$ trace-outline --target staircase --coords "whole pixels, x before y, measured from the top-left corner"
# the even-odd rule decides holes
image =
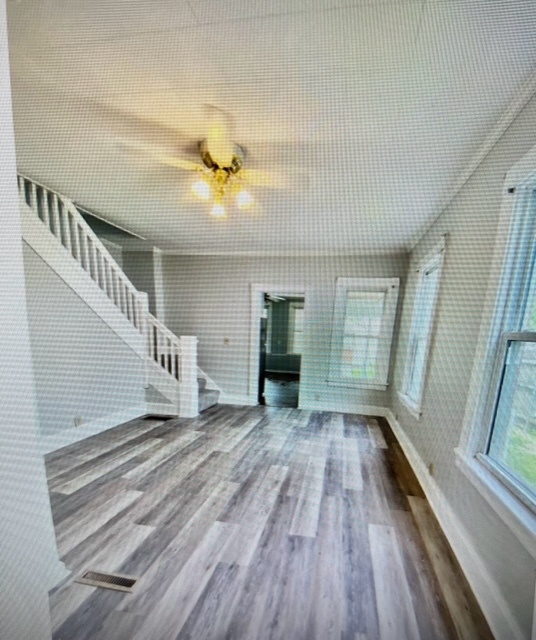
[[[142,340],[141,354],[145,363],[145,381],[147,414],[167,416],[193,417],[218,402],[220,389],[197,365],[197,338],[193,336],[177,336],[148,311],[148,294],[137,290],[99,239],[86,222],[71,200],[35,181],[19,173],[18,183],[21,202],[28,206],[33,216],[23,226],[24,237],[46,234],[54,240],[62,254],[60,258],[70,260],[79,271],[76,277],[82,276],[85,288],[90,283],[96,307],[111,303]]]

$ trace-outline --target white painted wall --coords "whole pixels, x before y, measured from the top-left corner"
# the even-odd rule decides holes
[[[364,406],[386,407],[389,403],[389,392],[333,387],[327,385],[332,319],[336,276],[369,277],[405,277],[407,260],[406,255],[373,256],[273,257],[177,256],[164,255],[164,278],[167,324],[177,335],[186,334],[196,335],[199,339],[199,366],[211,376],[231,400],[256,403],[256,397],[248,389],[250,313],[250,284],[255,283],[272,283],[291,288],[305,286],[307,290],[305,302],[305,340],[302,362],[300,393],[300,406],[304,407],[358,411]]]
[[[37,420],[26,307],[22,249],[9,78],[5,2],[0,0],[0,209],[2,217],[2,232],[0,236],[0,407],[0,639],[45,640],[51,636],[47,591],[67,573],[59,561],[55,539],[43,458],[38,447]]]
[[[147,250],[131,250],[123,249],[122,258],[122,268],[135,287],[140,291],[146,292],[149,297],[149,311],[158,318],[161,322],[165,322],[164,297],[162,266],[162,255],[160,249],[154,248]]]
[[[435,472],[430,481],[464,528],[464,542],[488,575],[477,578],[473,585],[486,614],[495,621],[498,639],[512,637],[517,628],[521,638],[531,638],[531,630],[536,566],[530,555],[455,465],[454,449],[458,446],[467,402],[474,402],[475,398],[467,397],[488,281],[501,205],[503,183],[506,172],[536,143],[536,101],[534,97],[516,119],[415,249],[409,273],[401,325],[395,373],[395,388],[402,391],[405,357],[416,282],[415,263],[430,250],[445,232],[449,233],[437,310],[437,317],[420,420],[415,419],[393,393],[393,410],[404,433],[424,464],[434,463]],[[511,631],[503,631],[509,618],[512,622]]]
[[[24,245],[24,259],[30,332],[41,436],[45,438],[74,426],[75,418],[82,418],[81,434],[89,424],[104,417],[144,406],[144,362],[132,349],[28,246]]]

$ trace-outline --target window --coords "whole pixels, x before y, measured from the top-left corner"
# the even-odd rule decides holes
[[[392,339],[399,291],[399,279],[371,278],[337,278],[329,378],[330,383],[361,386],[384,390],[387,387]]]
[[[490,434],[484,452],[487,458],[505,478],[521,491],[532,503],[536,505],[536,239],[535,235],[536,219],[536,195],[532,190],[529,197],[521,197],[518,207],[519,225],[518,232],[520,236],[512,249],[514,261],[510,279],[510,293],[497,351],[497,376],[494,382],[495,395],[491,404]]]
[[[414,414],[420,416],[427,364],[439,287],[444,251],[444,241],[433,252],[431,257],[426,258],[420,266],[413,310],[413,315],[408,347],[402,399]]]
[[[292,354],[302,354],[303,348],[304,315],[303,303],[290,303],[289,310],[289,331],[288,352]]]
[[[532,188],[517,190],[514,208],[515,214],[503,277],[507,293],[497,306],[496,337],[492,346],[495,363],[485,402],[484,419],[489,428],[486,441],[480,449],[479,459],[519,498],[533,510],[536,506],[536,197]]]

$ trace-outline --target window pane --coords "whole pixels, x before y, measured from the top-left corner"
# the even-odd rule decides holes
[[[383,315],[385,299],[385,292],[350,292],[347,294],[345,322],[343,331],[345,335],[364,335],[379,336],[381,331],[381,324]]]
[[[423,381],[425,368],[426,340],[418,337],[414,342],[413,349],[413,359],[408,383],[407,394],[411,399],[417,402],[419,399],[421,385]]]
[[[362,379],[371,380],[375,378],[377,374],[376,367],[379,339],[375,338],[369,338],[349,336],[345,336],[343,342],[343,347],[340,370],[340,374],[342,378],[353,379]]]
[[[433,308],[439,279],[440,268],[436,268],[427,274],[422,278],[418,294],[418,303],[416,307],[415,332],[420,335],[427,335],[432,321]]]
[[[514,342],[509,345],[505,368],[488,454],[492,458],[508,469],[512,475],[536,495],[536,342]]]
[[[528,289],[527,304],[525,312],[525,316],[522,323],[522,328],[532,331],[536,331],[536,256],[534,256],[532,262],[532,273]]]
[[[428,345],[433,324],[434,308],[439,284],[440,270],[440,262],[436,261],[434,265],[422,274],[419,280],[414,309],[407,365],[405,394],[414,402],[419,404],[421,397],[425,376]]]

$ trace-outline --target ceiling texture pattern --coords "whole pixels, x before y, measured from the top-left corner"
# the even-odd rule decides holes
[[[478,148],[536,68],[536,2],[529,0],[119,0],[7,0],[14,112],[19,170],[100,213],[105,218],[149,239],[165,251],[180,253],[285,253],[388,252],[408,249],[421,231],[435,218]],[[210,218],[205,204],[194,201],[190,191],[193,174],[132,157],[118,141],[120,135],[160,143],[180,156],[188,141],[204,137],[206,104],[214,105],[233,116],[235,140],[247,150],[246,167],[284,173],[288,184],[284,189],[253,188],[256,205],[251,213],[231,209],[225,221]]]

